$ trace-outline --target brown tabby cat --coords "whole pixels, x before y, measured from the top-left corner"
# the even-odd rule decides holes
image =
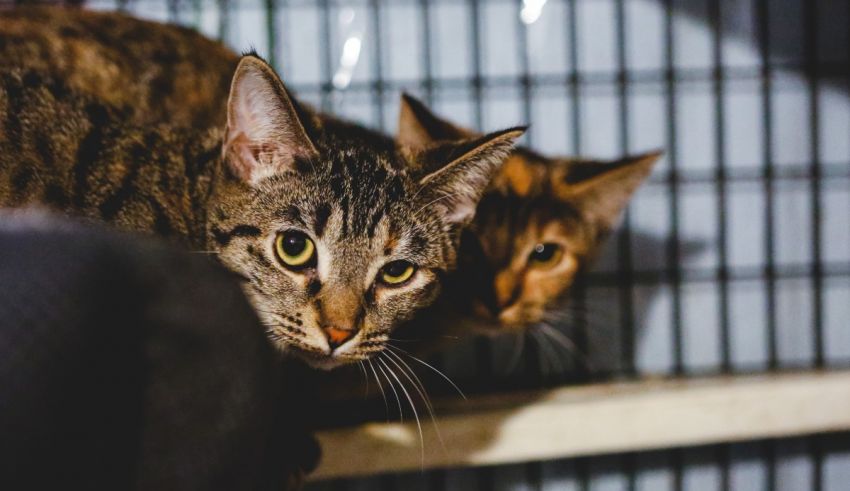
[[[188,28],[141,20],[116,12],[99,12],[55,6],[25,6],[0,12],[0,68],[26,67],[51,75],[78,92],[92,96],[111,105],[127,109],[142,122],[168,123],[199,128],[220,127],[224,125],[226,112],[224,106],[239,56],[219,42],[213,41]]]
[[[114,224],[122,228],[157,234],[214,254],[246,281],[245,289],[276,344],[301,356],[315,367],[328,368],[367,358],[382,350],[393,328],[436,299],[442,278],[455,266],[459,230],[472,219],[477,202],[522,128],[414,151],[401,148],[390,138],[344,122],[312,116],[293,100],[273,70],[260,57],[243,56],[233,77],[224,131],[183,129],[165,125],[135,126],[127,121],[126,114],[97,99],[77,94],[63,83],[29,70],[0,72],[0,206],[18,207],[36,204]]]
[[[528,148],[517,147],[506,161],[479,205],[475,218],[463,240],[463,250],[457,274],[450,283],[452,287],[435,307],[436,316],[418,323],[417,338],[436,339],[451,329],[451,334],[521,332],[544,321],[561,305],[576,277],[592,260],[635,191],[648,175],[661,154],[655,152],[608,162],[546,157]],[[452,140],[473,137],[474,133],[440,118],[413,97],[403,94],[399,123],[398,139],[402,144],[414,147]],[[436,318],[455,318],[454,322],[425,322]]]

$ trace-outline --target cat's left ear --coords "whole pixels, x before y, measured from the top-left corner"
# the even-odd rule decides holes
[[[653,167],[664,152],[655,151],[608,162],[598,161],[577,161],[567,162],[551,175],[552,187],[558,198],[573,205],[588,219],[596,223],[603,229],[610,229],[614,225],[635,191],[649,175]]]
[[[281,80],[270,66],[258,56],[246,55],[240,61],[233,78],[227,109],[227,124],[223,148],[223,156],[230,169],[237,177],[250,184],[255,184],[262,179],[292,168],[297,159],[310,159],[316,156],[317,152],[307,133],[294,104]]]
[[[401,96],[397,139],[400,144],[410,147],[418,148],[425,147],[439,141],[468,139],[482,136],[470,130],[456,125],[438,116],[417,99],[405,92]]]
[[[422,169],[432,169],[419,180],[423,192],[419,192],[420,200],[425,200],[425,206],[433,206],[434,210],[442,215],[447,224],[452,225],[465,226],[472,220],[478,203],[490,182],[512,149],[517,138],[524,134],[526,127],[519,127],[491,133],[477,138],[445,143],[430,147],[416,156]]]

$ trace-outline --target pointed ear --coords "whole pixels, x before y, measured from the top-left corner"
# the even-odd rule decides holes
[[[404,92],[401,98],[397,140],[401,144],[409,147],[420,148],[439,141],[467,139],[482,136],[473,131],[460,127],[440,118],[433,113],[420,101]]]
[[[571,162],[552,175],[552,187],[558,198],[572,204],[586,217],[594,221],[606,230],[612,227],[628,204],[629,200],[638,187],[649,175],[654,165],[663,154],[660,150],[611,162],[589,161],[579,161]]]
[[[418,157],[426,161],[447,163],[421,177],[419,181],[423,191],[420,195],[425,207],[431,207],[442,216],[449,226],[464,226],[472,220],[478,203],[492,179],[512,149],[515,142],[525,131],[525,126],[492,133],[476,138],[450,143],[445,143],[425,150]],[[436,165],[426,163],[423,168],[435,169]]]
[[[271,67],[259,57],[247,55],[241,59],[233,77],[227,109],[227,124],[223,148],[223,155],[231,170],[237,177],[250,184],[254,184],[264,178],[291,168],[296,159],[314,158],[317,152],[298,116],[296,109],[283,84]]]

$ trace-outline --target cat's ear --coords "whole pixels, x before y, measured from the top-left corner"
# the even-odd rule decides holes
[[[422,102],[404,92],[401,97],[397,140],[400,144],[410,147],[424,147],[439,141],[467,139],[482,136],[472,131],[455,125],[439,117],[430,111]]]
[[[247,54],[240,61],[233,78],[227,108],[227,124],[223,148],[223,155],[231,170],[237,177],[252,185],[264,178],[291,168],[297,159],[313,159],[317,152],[298,116],[297,111],[283,83],[271,67],[259,57]]]
[[[587,218],[595,222],[604,229],[610,229],[614,225],[633,194],[639,186],[650,174],[654,165],[662,155],[661,150],[608,162],[598,161],[578,161],[568,162],[552,175],[552,187],[558,198],[573,205]]]
[[[427,163],[422,168],[434,169],[419,179],[422,189],[420,200],[425,200],[425,206],[432,206],[436,212],[441,214],[448,225],[464,226],[472,220],[478,203],[493,177],[511,151],[517,139],[525,132],[526,127],[517,127],[462,141],[439,144],[422,151],[417,157]],[[442,163],[439,167],[436,162]]]

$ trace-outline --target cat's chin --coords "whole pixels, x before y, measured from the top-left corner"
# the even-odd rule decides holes
[[[352,363],[350,360],[344,359],[330,355],[322,355],[314,353],[305,352],[294,347],[291,352],[305,363],[312,368],[328,371]]]

